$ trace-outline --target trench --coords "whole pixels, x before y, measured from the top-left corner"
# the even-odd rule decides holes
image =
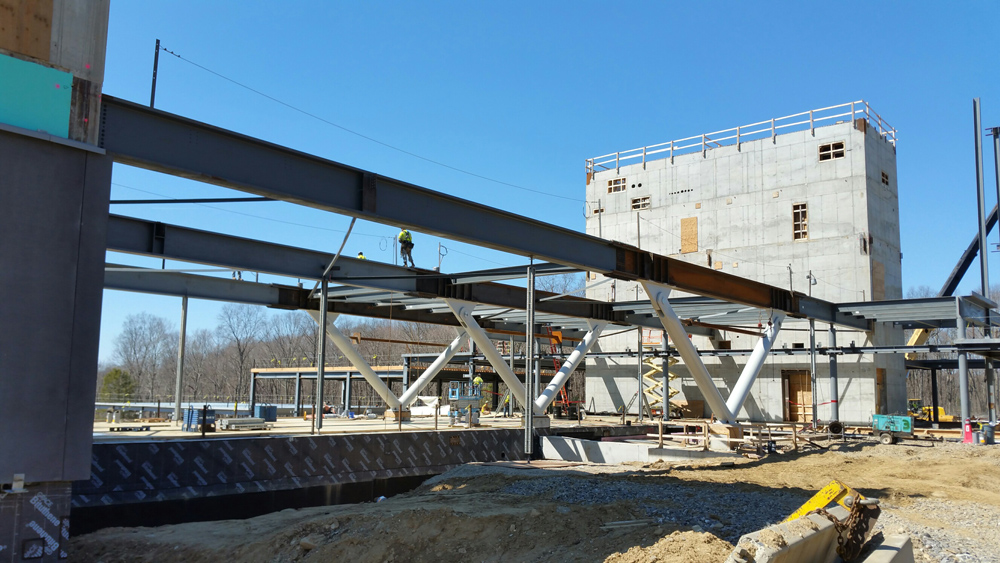
[[[205,522],[232,519],[245,519],[283,510],[370,502],[381,496],[390,497],[413,490],[437,473],[415,476],[402,476],[364,481],[322,485],[303,488],[234,494],[207,497],[72,508],[70,516],[72,524],[71,536],[81,535],[112,527],[150,527],[193,522]]]

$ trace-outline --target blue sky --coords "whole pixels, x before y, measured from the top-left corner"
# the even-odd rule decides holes
[[[488,178],[561,196],[519,190],[441,167],[371,142],[274,103],[174,57],[161,52],[156,105],[160,109],[572,229],[583,230],[584,162],[585,158],[864,98],[900,133],[897,152],[904,286],[940,286],[976,230],[971,98],[982,97],[984,126],[1000,125],[1000,82],[991,35],[1000,16],[998,2],[885,2],[805,3],[503,2],[129,2],[112,2],[104,93],[148,104],[154,41],[195,62],[323,118],[386,143]],[[350,219],[282,203],[113,206],[112,212],[334,252]],[[236,196],[220,188],[116,165],[112,199]],[[105,291],[100,358],[107,359],[126,315],[143,310],[177,321],[180,299]],[[444,271],[459,271],[525,263],[524,259],[445,240]],[[360,222],[345,249],[351,255],[363,249],[370,259],[392,261],[392,227]],[[189,330],[213,327],[220,304],[193,300],[189,312]],[[436,266],[438,238],[417,235],[414,256],[419,267]],[[987,207],[996,203],[991,138],[986,137]],[[111,254],[109,260],[149,266],[160,262]],[[963,294],[978,286],[976,265],[961,288]],[[1000,255],[994,254],[992,279],[1000,282]]]

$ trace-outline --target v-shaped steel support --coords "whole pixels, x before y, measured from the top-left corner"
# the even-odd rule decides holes
[[[738,416],[743,405],[749,395],[751,387],[764,364],[779,332],[785,316],[783,313],[776,313],[765,329],[763,334],[756,344],[752,353],[742,371],[727,401],[727,406],[734,415]]]
[[[445,301],[463,327],[482,352],[491,365],[511,391],[516,401],[527,408],[528,404],[525,387],[504,360],[486,333],[478,324],[472,314],[475,308],[475,303],[453,299],[445,299]]]
[[[693,343],[690,341],[688,333],[673,310],[668,300],[671,289],[664,285],[647,281],[641,281],[642,285],[651,301],[653,308],[691,375],[716,418],[725,423],[735,422],[735,418],[719,391]]]
[[[399,400],[403,408],[407,408],[417,397],[419,393],[448,363],[461,348],[467,339],[465,330],[457,329],[458,335],[449,345],[431,364],[416,381],[412,383],[406,391],[400,396]]]
[[[391,391],[385,383],[374,371],[367,362],[354,347],[349,339],[335,326],[334,321],[339,315],[330,313],[327,320],[326,335],[362,375],[367,382],[371,385],[373,389],[386,403],[392,410],[398,410],[400,406],[400,401]],[[318,324],[321,322],[319,311],[309,311],[309,313]]]
[[[553,401],[561,388],[565,385],[571,374],[575,371],[586,355],[598,340],[601,333],[608,323],[600,323],[587,320],[590,330],[583,338],[580,343],[562,365],[551,381],[534,401],[534,414],[541,416]]]

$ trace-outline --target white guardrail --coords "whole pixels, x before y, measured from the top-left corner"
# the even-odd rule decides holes
[[[673,164],[673,158],[678,155],[706,151],[728,145],[739,145],[743,142],[775,137],[780,133],[808,129],[812,132],[818,126],[844,122],[847,117],[852,123],[860,117],[864,118],[872,129],[895,146],[897,137],[896,130],[871,109],[867,102],[861,100],[808,111],[732,128],[624,151],[617,152],[592,158],[586,160],[587,175],[639,162],[644,163],[653,160],[669,158]]]

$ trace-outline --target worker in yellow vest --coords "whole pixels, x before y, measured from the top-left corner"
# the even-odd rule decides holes
[[[366,256],[362,253],[364,252],[359,252],[357,255],[357,259],[362,260],[367,260]]]
[[[414,245],[412,241],[412,237],[409,231],[404,228],[398,233],[397,239],[400,245],[400,256],[402,257],[405,268],[407,265],[407,260],[409,260],[409,267],[415,268],[415,264],[412,257],[412,249]]]

